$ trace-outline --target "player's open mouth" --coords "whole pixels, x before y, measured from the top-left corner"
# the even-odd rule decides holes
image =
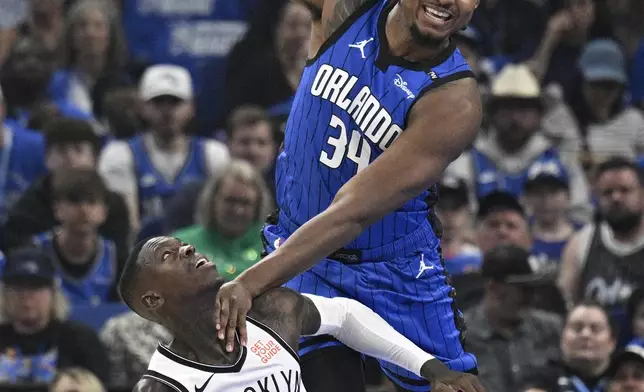
[[[448,12],[443,8],[436,7],[431,5],[424,5],[423,8],[425,15],[428,17],[439,20],[441,22],[445,22],[450,21],[454,16]]]
[[[197,261],[196,266],[197,269],[207,264],[209,262],[204,258],[202,258]]]

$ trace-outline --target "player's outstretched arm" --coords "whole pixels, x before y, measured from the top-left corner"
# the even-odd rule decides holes
[[[215,312],[215,320],[222,329],[227,326],[227,342],[234,345],[234,332],[238,325],[243,336],[246,313],[251,305],[251,299],[270,288],[276,287],[310,268],[325,257],[349,243],[372,224],[423,192],[438,181],[446,167],[472,143],[480,126],[482,112],[479,90],[474,79],[468,78],[451,82],[431,90],[416,103],[410,114],[407,127],[399,138],[376,160],[356,175],[340,189],[330,207],[299,228],[279,248],[229,283],[223,286],[218,295]]]
[[[425,352],[397,331],[378,315],[364,305],[354,300],[343,298],[328,298],[307,294],[301,295],[294,293],[299,298],[299,305],[297,309],[301,326],[301,335],[331,335],[349,347],[364,354],[392,363],[430,381],[433,390],[441,389],[440,384],[457,391],[480,392],[485,391],[476,377],[470,374],[452,371],[439,360]]]

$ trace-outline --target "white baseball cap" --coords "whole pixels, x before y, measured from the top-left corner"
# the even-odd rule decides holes
[[[184,100],[191,100],[193,97],[192,79],[188,71],[184,68],[179,66],[163,64],[164,65],[155,65],[146,69],[140,81],[139,90],[140,97],[145,101],[161,96],[168,95]]]

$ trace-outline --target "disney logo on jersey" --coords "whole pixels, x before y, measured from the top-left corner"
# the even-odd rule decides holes
[[[407,94],[407,99],[412,99],[416,98],[416,96],[407,86],[407,82],[405,82],[400,74],[396,74],[396,78],[394,80],[394,84]]]
[[[265,342],[259,340],[250,347],[251,352],[255,354],[263,363],[269,362],[273,357],[279,353],[282,349],[276,342],[272,340]]]

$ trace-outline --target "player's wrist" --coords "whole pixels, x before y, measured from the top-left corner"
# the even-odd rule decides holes
[[[444,379],[452,372],[445,364],[436,358],[433,358],[426,361],[422,366],[420,372],[421,376],[431,382],[439,380]]]
[[[253,299],[259,295],[263,292],[258,280],[253,278],[249,271],[246,271],[240,275],[234,280],[239,284],[248,292],[252,299]]]

